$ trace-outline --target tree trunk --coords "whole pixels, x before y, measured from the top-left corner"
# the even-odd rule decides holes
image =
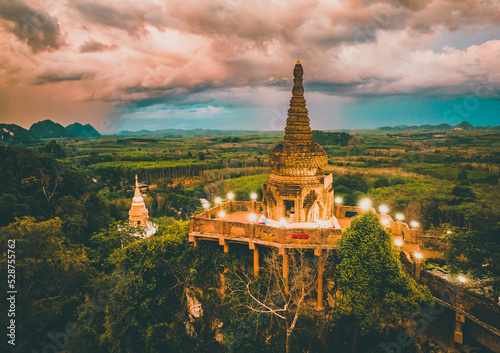
[[[355,326],[352,343],[352,353],[356,353],[357,348],[357,344],[359,333],[359,321],[356,321]]]

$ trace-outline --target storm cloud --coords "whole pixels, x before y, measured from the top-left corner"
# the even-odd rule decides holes
[[[52,17],[46,12],[34,9],[26,5],[24,2],[16,0],[0,0],[0,18],[5,20],[4,27],[7,31],[12,33],[21,41],[26,42],[34,53],[47,50],[55,50],[60,48],[64,43],[58,22],[56,18]]]
[[[323,102],[353,101],[398,96],[419,98],[452,99],[474,95],[478,86],[487,88],[489,98],[498,98],[500,90],[500,6],[498,1],[450,0],[345,0],[331,1],[309,0],[272,1],[220,0],[176,0],[162,1],[106,0],[30,1],[29,5],[19,0],[0,0],[0,87],[7,93],[9,87],[25,87],[51,97],[60,97],[81,107],[90,102],[102,107],[94,119],[100,119],[117,105],[142,109],[149,106],[196,107],[205,104],[230,108],[254,106],[264,108],[282,101],[287,104],[293,65],[299,55],[304,66],[306,90]],[[23,106],[20,95],[4,101]]]

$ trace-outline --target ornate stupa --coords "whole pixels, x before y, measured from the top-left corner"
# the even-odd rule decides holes
[[[148,228],[148,220],[149,218],[148,211],[145,205],[144,200],[140,191],[139,186],[137,175],[135,177],[135,190],[131,208],[129,212],[129,221],[131,226],[136,227],[140,226],[144,228]]]
[[[294,84],[286,124],[284,140],[273,149],[269,157],[269,162],[271,173],[268,183],[264,185],[264,204],[266,217],[279,221],[284,218],[288,221],[295,222],[316,222],[320,220],[328,220],[332,218],[333,196],[332,179],[331,175],[325,175],[324,171],[328,161],[327,155],[323,148],[313,141],[303,87],[303,68],[298,58],[294,71]]]

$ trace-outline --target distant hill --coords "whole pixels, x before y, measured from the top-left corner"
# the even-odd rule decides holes
[[[470,131],[480,129],[483,127],[475,127],[471,125],[471,124],[466,121],[464,121],[452,127],[452,129],[455,129],[460,128],[465,131]]]
[[[417,131],[440,132],[455,130],[469,131],[478,130],[489,130],[493,129],[496,130],[500,129],[500,126],[493,127],[489,126],[484,127],[480,126],[473,127],[469,122],[465,121],[460,123],[453,126],[445,123],[436,125],[430,125],[428,124],[416,126],[411,126],[403,125],[391,127],[387,126],[381,127],[375,130],[390,131],[394,132],[399,131]]]
[[[33,143],[37,140],[30,131],[19,126],[14,124],[0,124],[0,142],[11,145],[28,145]]]
[[[63,126],[48,119],[33,124],[29,129],[32,134],[38,139],[51,138],[69,138],[73,137]]]
[[[79,123],[74,123],[70,125],[69,125],[65,128],[67,132],[71,134],[73,137],[82,138],[98,138],[102,136],[94,127],[89,124],[83,125]]]
[[[199,128],[190,130],[176,129],[166,129],[150,131],[151,130],[131,131],[122,131],[112,136],[120,137],[180,137],[192,137],[215,136],[237,136],[249,134],[256,133],[262,134],[262,131],[239,130],[226,130],[204,129]],[[264,133],[275,134],[278,131],[270,131]]]
[[[4,143],[10,145],[30,145],[36,143],[39,139],[54,138],[98,138],[102,136],[96,129],[89,124],[83,125],[79,123],[75,123],[67,126],[66,128],[61,125],[50,120],[45,120],[33,124],[29,130],[15,124],[0,124],[0,143]]]

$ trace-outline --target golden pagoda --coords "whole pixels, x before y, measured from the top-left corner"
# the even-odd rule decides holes
[[[303,87],[303,69],[298,58],[294,71],[294,84],[286,124],[284,140],[273,149],[269,157],[269,162],[271,174],[264,188],[263,204],[265,217],[278,221],[284,219],[288,222],[314,222],[331,219],[333,215],[333,197],[332,176],[323,174],[329,158],[321,146],[313,141]]]
[[[148,228],[148,217],[149,219],[148,211],[145,205],[144,200],[140,191],[139,186],[137,175],[135,177],[135,190],[130,211],[129,212],[129,222],[131,226],[135,227],[140,226],[144,228]]]

